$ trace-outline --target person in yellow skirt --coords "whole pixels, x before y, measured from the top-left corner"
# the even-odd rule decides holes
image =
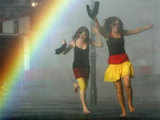
[[[128,99],[128,107],[131,113],[132,112],[136,111],[132,103],[132,92],[131,79],[134,75],[134,71],[133,66],[125,50],[125,45],[124,36],[126,36],[136,34],[152,28],[152,25],[147,25],[143,27],[139,27],[133,30],[124,30],[122,21],[117,17],[115,16],[106,18],[103,26],[100,25],[96,17],[94,19],[96,26],[95,31],[100,34],[105,38],[108,48],[109,53],[108,64],[109,64],[107,68],[106,69],[104,76],[104,81],[107,82],[113,82],[116,89],[117,95],[117,96],[122,112],[120,116],[122,117],[126,117],[125,100],[124,102],[123,85]]]

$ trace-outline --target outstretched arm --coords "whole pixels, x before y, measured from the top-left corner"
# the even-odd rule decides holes
[[[151,24],[149,25],[147,25],[143,27],[139,27],[133,30],[124,30],[124,35],[129,36],[127,35],[132,35],[137,34],[143,32],[152,28],[154,26]]]
[[[68,53],[75,45],[75,44],[74,40],[72,40],[63,52],[62,54],[64,55]],[[66,41],[63,41],[63,44],[66,44]]]

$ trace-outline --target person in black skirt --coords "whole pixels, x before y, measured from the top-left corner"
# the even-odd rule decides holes
[[[86,95],[86,91],[88,83],[89,73],[90,69],[89,58],[89,45],[92,45],[96,47],[102,47],[102,42],[100,41],[91,41],[89,37],[89,31],[87,27],[81,26],[76,32],[73,37],[73,38],[72,42],[71,40],[68,46],[67,45],[66,41],[63,41],[63,47],[62,54],[67,54],[73,47],[74,51],[73,69],[73,72],[76,79],[76,81],[77,82],[73,83],[75,93],[76,91],[77,93],[79,89],[80,91],[80,99],[82,104],[83,112],[84,114],[88,114],[91,113],[87,106],[86,99],[85,101]],[[99,35],[98,30],[94,29],[92,29],[95,34],[98,34],[95,36],[98,36]]]

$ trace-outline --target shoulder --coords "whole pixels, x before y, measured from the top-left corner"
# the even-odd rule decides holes
[[[129,35],[129,30],[123,30],[122,33],[123,36],[125,36]]]
[[[75,47],[76,40],[75,42],[75,40],[71,40],[69,44],[73,47]]]

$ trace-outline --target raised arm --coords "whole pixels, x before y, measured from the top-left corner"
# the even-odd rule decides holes
[[[103,28],[100,24],[96,16],[98,15],[100,2],[99,1],[95,1],[94,4],[94,6],[92,10],[88,4],[86,7],[88,9],[86,9],[89,17],[93,20],[94,20],[95,23],[97,28],[98,28],[99,33],[105,38],[109,38],[108,37]]]
[[[102,38],[97,27],[92,27],[92,31],[94,35],[95,33],[96,40],[94,41],[90,40],[90,44],[96,47],[100,48],[104,47],[103,46]]]
[[[129,36],[127,35],[132,35],[137,34],[143,32],[152,28],[154,26],[151,24],[149,25],[147,25],[143,27],[137,27],[136,29],[130,30],[124,30],[124,35]]]
[[[97,18],[95,16],[94,22],[95,20],[96,29],[97,27],[99,32],[104,38],[108,39],[108,35],[105,33],[104,29],[100,24]]]

